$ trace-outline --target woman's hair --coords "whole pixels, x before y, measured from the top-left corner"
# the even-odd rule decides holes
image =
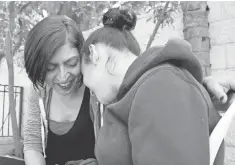
[[[69,44],[72,48],[77,48],[79,55],[82,46],[84,42],[84,38],[78,26],[75,21],[66,16],[60,15],[55,16],[50,16],[44,19],[35,25],[29,33],[27,37],[25,46],[24,50],[24,54],[25,66],[28,76],[36,89],[39,86],[43,87],[47,71],[48,62],[56,51],[65,44]]]
[[[114,9],[110,9],[104,14],[103,19],[103,23],[104,27],[98,29],[91,34],[85,42],[82,49],[83,57],[86,62],[89,62],[89,59],[87,55],[91,54],[90,53],[89,49],[89,45],[93,44],[102,43],[111,47],[119,50],[123,50],[127,49],[134,54],[138,56],[140,53],[140,49],[139,45],[137,41],[130,31],[134,29],[135,27],[137,18],[135,13],[127,9],[123,10],[118,9],[116,8],[112,8]]]

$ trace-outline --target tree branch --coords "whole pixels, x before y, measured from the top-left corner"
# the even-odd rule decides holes
[[[23,37],[20,33],[20,36],[18,37],[20,37],[18,41],[15,45],[13,51],[13,56],[14,56],[16,52],[19,48],[20,47],[23,40]]]
[[[22,25],[23,26],[21,23],[19,23],[20,27],[20,31],[15,35],[19,36],[19,40],[18,41],[15,45],[13,49],[13,54],[12,55],[14,56],[17,50],[18,50],[22,43],[23,37],[22,35],[23,29]],[[20,17],[18,20],[20,21]]]
[[[24,9],[28,7],[30,5],[31,5],[32,2],[30,1],[28,2],[21,7],[20,9],[20,13],[22,13]]]
[[[167,1],[165,4],[165,5],[162,11],[161,10],[160,18],[159,18],[154,30],[152,34],[153,35],[151,35],[146,48],[147,50],[151,45],[159,28],[162,23],[164,22],[165,18],[165,14],[167,9],[170,2],[171,1]]]

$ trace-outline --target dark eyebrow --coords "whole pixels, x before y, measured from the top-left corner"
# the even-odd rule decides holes
[[[72,57],[63,63],[67,63],[72,60],[79,60],[79,56],[76,56]]]
[[[74,60],[79,60],[79,56],[74,56],[70,58],[63,63],[68,63],[70,61],[76,59]],[[57,65],[57,64],[50,62],[47,64],[53,65]]]

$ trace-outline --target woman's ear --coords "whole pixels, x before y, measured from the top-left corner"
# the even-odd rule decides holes
[[[92,45],[89,45],[90,59],[92,62],[92,63],[97,64],[99,59],[98,52],[97,54],[96,46],[94,44],[90,44]]]

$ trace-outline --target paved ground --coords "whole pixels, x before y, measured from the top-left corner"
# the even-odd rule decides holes
[[[234,165],[235,163],[235,117],[234,119],[231,126],[229,131],[225,140],[226,142],[225,157],[226,155],[225,159],[225,161],[224,165]]]
[[[9,154],[13,149],[13,143],[12,138],[0,137],[0,156],[3,155]]]

